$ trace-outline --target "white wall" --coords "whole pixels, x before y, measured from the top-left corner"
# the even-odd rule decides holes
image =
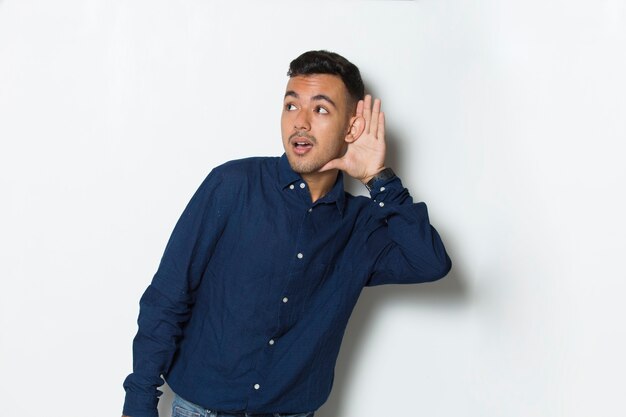
[[[279,115],[288,62],[304,50],[324,48],[342,53],[359,65],[371,92],[382,97],[388,120],[391,162],[417,199],[428,202],[432,221],[442,235],[455,265],[449,277],[433,284],[366,288],[354,313],[340,355],[334,390],[319,417],[390,415],[496,417],[624,415],[623,378],[625,371],[625,274],[620,266],[625,246],[624,204],[626,119],[626,5],[624,1],[456,0],[325,2],[97,1],[0,0],[0,394],[3,416],[118,416],[123,402],[122,380],[131,369],[131,347],[140,296],[152,277],[172,227],[196,187],[213,166],[235,157],[281,154]]]

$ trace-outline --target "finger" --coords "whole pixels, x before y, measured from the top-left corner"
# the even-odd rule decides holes
[[[363,113],[363,100],[359,100],[357,104],[356,111],[356,116],[358,117],[362,117]]]
[[[385,137],[385,117],[383,112],[380,112],[378,118],[378,127],[376,137],[377,135],[377,139],[384,141]]]
[[[375,99],[374,102],[372,110],[371,120],[370,125],[370,132],[374,134],[376,138],[379,119],[380,110],[381,106],[381,102],[379,99]]]
[[[364,132],[368,135],[370,131],[371,111],[371,94],[370,96],[369,94],[365,96],[364,103],[363,116],[365,120],[365,127]]]

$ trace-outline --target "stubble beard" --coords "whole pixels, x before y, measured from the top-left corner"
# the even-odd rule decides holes
[[[295,155],[292,160],[288,158],[291,167],[293,171],[301,175],[304,174],[311,174],[319,171],[325,164],[315,160],[311,161],[305,161],[302,157]]]
[[[317,172],[326,163],[320,163],[319,158],[307,160],[311,156],[307,154],[301,156],[294,153],[288,153],[288,161],[293,171],[299,174],[309,174]],[[314,148],[317,144],[317,139],[312,135],[305,132],[295,132],[290,135],[286,146],[292,146],[291,144],[292,138],[301,137],[308,139],[313,144]],[[315,149],[311,149],[308,153],[316,151]]]

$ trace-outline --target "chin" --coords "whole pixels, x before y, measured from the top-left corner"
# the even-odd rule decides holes
[[[319,162],[313,161],[306,161],[302,159],[298,159],[298,157],[290,156],[288,154],[288,160],[291,167],[293,171],[299,174],[310,174],[318,172],[321,167],[325,165],[325,163],[320,164]]]

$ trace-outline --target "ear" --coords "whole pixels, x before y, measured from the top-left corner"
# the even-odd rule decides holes
[[[349,129],[346,135],[345,140],[347,143],[351,143],[355,141],[360,137],[364,130],[365,126],[365,119],[360,114],[356,116],[352,116],[350,120]]]

